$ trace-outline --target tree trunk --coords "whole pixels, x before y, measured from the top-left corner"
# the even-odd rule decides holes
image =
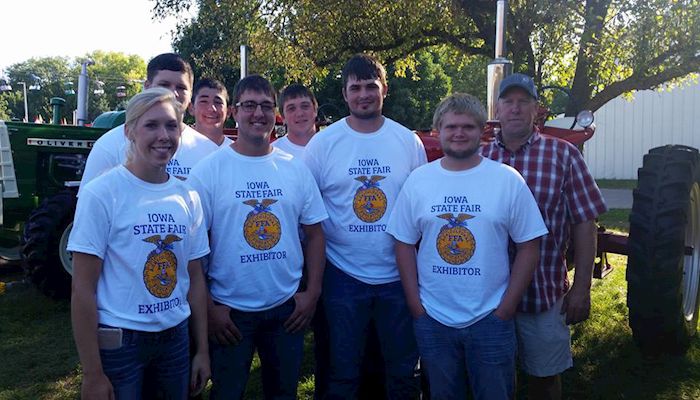
[[[584,7],[585,24],[580,43],[575,73],[571,91],[571,97],[565,111],[565,116],[573,116],[579,111],[579,107],[588,102],[591,97],[593,90],[591,83],[591,69],[592,55],[596,50],[599,44],[598,40],[602,32],[606,16],[611,0],[588,0]]]

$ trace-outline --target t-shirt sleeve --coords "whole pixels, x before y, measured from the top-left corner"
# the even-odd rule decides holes
[[[510,209],[509,222],[509,235],[515,243],[522,243],[547,234],[548,232],[543,220],[539,209],[532,193],[522,178],[518,176],[513,181],[517,188],[512,196]]]
[[[570,163],[567,180],[564,187],[569,221],[574,224],[592,220],[607,210],[606,206],[601,193],[589,171],[581,154],[577,148],[572,145],[568,145]]]
[[[202,211],[202,226],[204,231],[208,232],[211,227],[212,219],[212,194],[210,191],[211,187],[207,186],[204,180],[205,180],[207,176],[211,176],[214,174],[205,174],[203,163],[200,163],[193,168],[187,180],[187,184],[191,186],[197,193]]]
[[[303,159],[304,163],[307,167],[316,183],[319,188],[321,184],[320,180],[321,172],[320,162],[317,155],[318,143],[312,139],[307,146],[304,152]]]
[[[329,217],[326,210],[319,190],[317,184],[308,168],[304,165],[300,163],[299,166],[301,172],[300,176],[303,183],[304,191],[304,203],[299,222],[304,225],[310,225],[318,223],[328,218]]]
[[[101,196],[92,191],[88,187],[78,199],[74,221],[67,247],[68,251],[84,253],[94,255],[104,260],[105,255],[109,239],[109,233],[112,223],[112,218],[110,210],[104,202],[102,198],[108,196]]]
[[[190,201],[192,209],[192,221],[190,229],[191,245],[190,260],[194,260],[202,257],[206,255],[210,252],[208,241],[207,229],[204,224],[204,220],[203,211],[199,195],[195,190],[190,190]]]
[[[420,240],[421,234],[418,224],[418,221],[414,214],[415,205],[410,201],[417,196],[410,195],[411,187],[411,180],[410,176],[400,191],[387,224],[386,232],[392,236],[397,240],[409,244],[415,244]]]
[[[79,197],[82,193],[83,187],[99,176],[119,165],[119,159],[116,153],[122,149],[108,149],[103,142],[98,140],[89,153],[81,179],[79,190]]]
[[[427,163],[427,156],[423,142],[417,134],[413,133],[414,138],[415,142],[415,148],[414,165],[411,166],[412,170],[418,167]]]

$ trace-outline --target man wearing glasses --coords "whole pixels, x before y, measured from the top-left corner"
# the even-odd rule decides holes
[[[311,321],[320,295],[325,258],[325,242],[320,222],[326,219],[327,215],[318,189],[310,172],[303,163],[292,161],[292,156],[272,147],[269,142],[275,119],[275,93],[269,81],[259,75],[251,75],[238,82],[233,91],[233,115],[238,124],[238,140],[200,162],[193,170],[188,181],[201,194],[205,223],[210,232],[211,257],[208,273],[210,294],[208,304],[209,329],[213,387],[210,399],[242,398],[247,380],[254,351],[258,351],[262,366],[262,375],[265,398],[295,399],[302,357],[304,331]],[[307,289],[298,292],[304,261],[298,231],[300,223],[306,239]]]

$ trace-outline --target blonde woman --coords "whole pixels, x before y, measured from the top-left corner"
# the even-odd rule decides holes
[[[163,88],[153,88],[136,95],[127,105],[125,131],[130,144],[128,161],[87,184],[80,196],[68,248],[73,254],[74,269],[71,310],[74,335],[83,370],[82,399],[133,399],[148,398],[187,399],[189,389],[194,393],[202,389],[210,374],[206,326],[206,289],[199,259],[209,252],[206,232],[201,228],[202,211],[198,194],[182,181],[167,173],[166,166],[178,147],[182,130],[183,110],[172,92]],[[190,365],[188,324],[196,349]]]

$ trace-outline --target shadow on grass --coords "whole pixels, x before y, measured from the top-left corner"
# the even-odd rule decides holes
[[[76,398],[79,380],[78,359],[73,342],[70,321],[70,306],[68,302],[50,300],[30,286],[19,286],[13,288],[0,297],[0,352],[2,359],[0,366],[0,399],[29,399]]]
[[[304,345],[304,356],[302,362],[301,374],[297,391],[297,399],[313,399],[314,387],[314,365],[313,342],[313,334],[308,330],[305,336]],[[260,361],[256,353],[251,367],[250,376],[246,388],[244,399],[264,399],[263,392]]]
[[[576,367],[563,375],[565,397],[572,399],[692,399],[700,399],[700,361],[698,354],[700,343],[696,337],[694,341],[690,353],[683,357],[664,356],[656,360],[647,360],[643,358],[629,335],[625,333],[614,333],[601,340],[597,345],[583,351],[576,359]]]

